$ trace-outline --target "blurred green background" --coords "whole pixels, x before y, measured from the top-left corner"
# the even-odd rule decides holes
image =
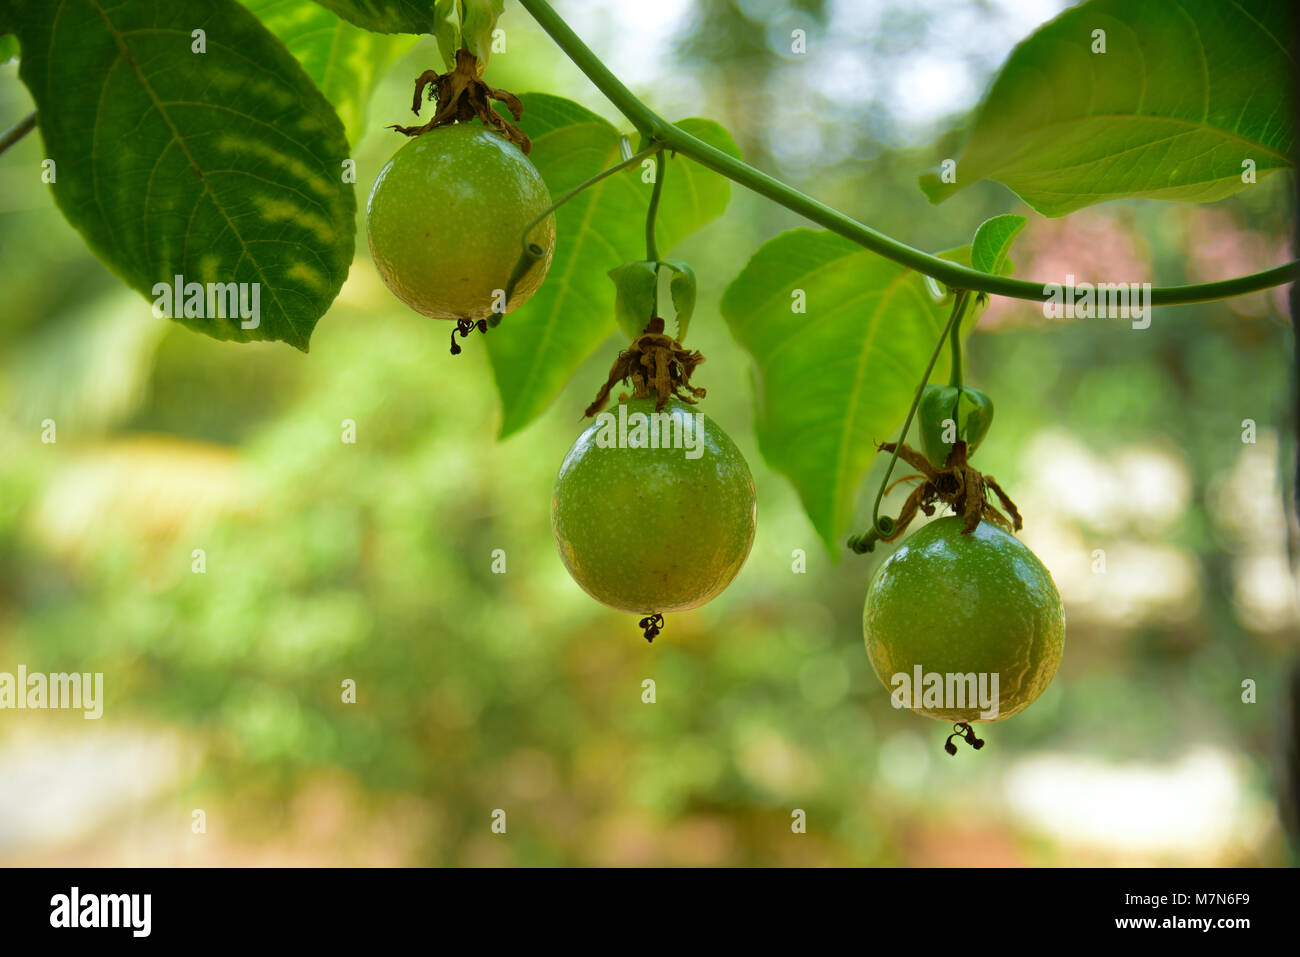
[[[68,711],[0,711],[0,864],[811,864],[1281,864],[1289,861],[1275,797],[1281,704],[1298,625],[1284,496],[1291,456],[1288,367],[1293,335],[1281,292],[1159,312],[1145,332],[1118,321],[1047,322],[1035,307],[996,300],[971,341],[967,378],[995,397],[998,418],[980,457],[1026,514],[1025,540],[1051,568],[1068,606],[1066,657],[1052,688],[1022,716],[982,728],[988,747],[945,756],[945,725],[892,708],[864,653],[859,616],[867,582],[883,555],[828,557],[787,482],[764,467],[753,442],[751,368],[717,314],[720,293],[764,239],[801,222],[736,188],[729,212],[680,249],[702,279],[691,345],[706,353],[707,410],[746,452],[759,490],[759,534],[745,570],[720,600],[670,621],[651,647],[628,618],[593,603],[564,573],[549,532],[550,483],[620,342],[612,336],[542,419],[502,444],[491,374],[477,336],[451,358],[447,327],[405,310],[381,284],[365,253],[364,220],[349,281],[304,355],[282,345],[217,343],[159,319],[87,252],[40,182],[41,140],[33,134],[0,159],[0,671],[103,671],[107,704],[99,722]],[[1112,203],[1052,222],[1027,212],[1004,188],[984,183],[932,208],[914,184],[918,172],[957,152],[961,122],[1014,42],[1061,8],[1060,2],[872,3],[670,0],[647,11],[614,2],[556,4],[607,62],[667,116],[708,115],[728,126],[751,162],[922,249],[959,245],[985,217],[1010,210],[1031,216],[1013,254],[1022,276],[1184,282],[1222,278],[1286,261],[1293,206],[1289,178],[1277,177],[1213,206]],[[507,5],[507,52],[492,58],[493,85],[558,93],[613,114],[517,6]],[[357,150],[359,201],[398,141],[384,126],[408,116],[410,80],[438,56],[423,42],[386,77]],[[0,67],[0,128],[31,110],[13,62]],[[865,528],[879,473],[864,482],[858,515]],[[793,28],[808,30],[808,55],[788,55]],[[41,443],[43,420],[57,422],[57,444]],[[491,833],[493,810],[507,812],[507,834]],[[1258,704],[1242,703],[1243,680],[1257,682]],[[794,810],[807,812],[807,834],[791,833]],[[356,681],[357,703],[340,701],[343,680]],[[343,420],[356,421],[356,444],[341,442]],[[643,680],[656,681],[657,703],[642,703]],[[206,574],[191,572],[194,550],[205,550]]]

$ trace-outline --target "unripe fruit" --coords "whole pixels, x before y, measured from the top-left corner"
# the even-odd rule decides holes
[[[474,121],[437,128],[412,138],[392,157],[376,178],[366,207],[370,253],[383,280],[400,299],[417,312],[438,319],[485,319],[502,308],[504,291],[521,254],[523,230],[551,206],[550,194],[538,171],[516,146]],[[529,239],[540,246],[542,254],[516,284],[504,311],[512,311],[527,301],[540,286],[549,267],[555,244],[554,215],[548,216],[530,231]]]
[[[592,597],[613,608],[638,614],[662,613],[696,608],[717,596],[736,577],[750,550],[757,525],[754,482],[745,460],[730,438],[709,417],[674,399],[657,416],[661,448],[619,447],[620,421],[632,446],[637,415],[656,416],[654,398],[625,400],[583,432],[565,458],[556,480],[551,508],[553,530],[560,557],[577,583]],[[665,435],[677,429],[684,447],[672,447]]]
[[[969,535],[963,534],[961,518],[945,517],[926,525],[905,540],[878,569],[869,587],[863,618],[865,643],[875,673],[892,693],[901,687],[898,674],[913,682],[918,665],[922,674],[998,676],[997,717],[982,718],[979,706],[954,707],[951,699],[938,706],[912,708],[932,718],[958,722],[1000,720],[1023,710],[1043,692],[1054,677],[1062,656],[1065,626],[1062,600],[1048,570],[1021,541],[985,520]]]

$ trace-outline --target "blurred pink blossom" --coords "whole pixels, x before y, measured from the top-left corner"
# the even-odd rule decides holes
[[[1088,209],[1060,219],[1031,218],[1012,249],[1017,276],[1039,281],[1065,284],[1071,274],[1076,282],[1120,282],[1137,283],[1151,281],[1150,252],[1122,216]],[[992,297],[990,305],[980,319],[980,325],[990,328],[1004,322],[1042,322],[1043,312],[1039,304],[1002,297]]]
[[[1285,240],[1243,228],[1226,209],[1211,207],[1199,207],[1189,210],[1187,218],[1188,275],[1193,282],[1216,281],[1250,273],[1287,262],[1291,257]],[[1290,283],[1267,291],[1226,300],[1226,304],[1235,313],[1245,316],[1260,316],[1268,313],[1270,296],[1277,311],[1281,316],[1289,316],[1288,299]]]

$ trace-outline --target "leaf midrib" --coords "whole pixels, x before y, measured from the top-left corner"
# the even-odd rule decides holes
[[[171,133],[173,140],[184,154],[214,206],[225,221],[229,230],[239,244],[243,257],[247,259],[266,288],[285,322],[293,332],[299,342],[292,343],[307,351],[309,340],[304,338],[291,314],[280,301],[276,288],[267,279],[258,261],[252,254],[244,238],[220,202],[208,179],[164,105],[135,61],[123,35],[110,20],[98,0],[89,0],[118,48],[120,57],[125,61]],[[58,15],[62,12],[68,0],[60,0]],[[99,205],[97,181],[95,187],[97,205]],[[51,34],[51,48],[54,42],[54,30]]]
[[[1214,133],[1228,139],[1233,139],[1249,147],[1257,148],[1290,165],[1290,157],[1243,135],[1205,122],[1151,114],[1123,113],[1096,113],[1064,118],[1042,124],[1022,131],[1014,138],[1024,140],[1056,127],[1098,119],[1126,121],[1150,121],[1161,123],[1181,124],[1192,127],[1199,131]],[[1122,152],[1108,155],[1119,155],[1163,141],[1166,137],[1138,147],[1132,147]],[[995,169],[1006,168],[1004,164],[991,168]]]

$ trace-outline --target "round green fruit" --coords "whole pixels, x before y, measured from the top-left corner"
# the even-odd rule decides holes
[[[401,300],[416,311],[437,319],[483,319],[501,310],[503,294],[522,251],[522,232],[551,206],[550,194],[538,171],[516,146],[477,123],[468,122],[438,128],[412,138],[393,156],[376,177],[367,205],[367,225],[371,255],[383,280]],[[554,216],[547,216],[528,235],[543,253],[517,282],[505,311],[514,311],[538,290],[549,267],[555,244]]]
[[[875,672],[893,694],[895,702],[933,718],[956,722],[999,721],[1024,709],[1042,693],[1055,675],[1063,652],[1065,625],[1062,600],[1047,568],[1020,540],[984,520],[967,536],[961,518],[946,517],[928,524],[909,537],[878,569],[868,590],[863,619],[866,647]],[[985,690],[992,692],[992,676],[997,675],[996,715],[982,716],[982,708],[968,696],[962,707],[953,694],[927,704],[922,696],[927,675],[942,675],[946,692],[951,675],[985,677]],[[952,682],[953,693],[961,682]]]
[[[735,578],[750,551],[756,528],[755,485],[745,460],[730,438],[709,417],[674,399],[656,414],[654,398],[628,400],[597,416],[597,421],[581,434],[563,461],[555,483],[551,506],[552,527],[560,557],[575,581],[592,597],[613,608],[642,615],[680,611],[701,606],[720,594]]]
[[[923,391],[917,412],[922,449],[929,460],[940,469],[945,465],[954,442],[945,441],[945,433],[955,441],[959,439],[966,442],[968,459],[973,454],[987,433],[993,418],[993,403],[987,394],[977,389],[951,386],[927,385]]]

